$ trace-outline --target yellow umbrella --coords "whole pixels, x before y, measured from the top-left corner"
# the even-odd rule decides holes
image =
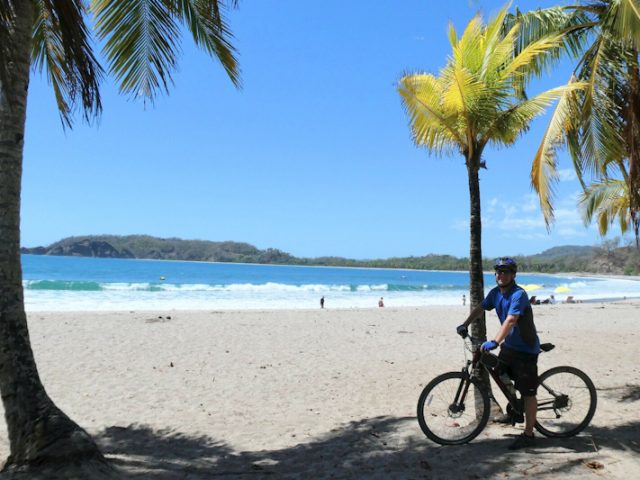
[[[566,293],[572,291],[566,286],[559,286],[553,291],[556,293]]]
[[[526,284],[522,286],[523,289],[528,292],[534,291],[538,289],[542,288],[542,285],[536,284]]]

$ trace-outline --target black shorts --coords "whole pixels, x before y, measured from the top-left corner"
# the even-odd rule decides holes
[[[514,381],[516,389],[524,396],[535,396],[537,391],[538,381],[538,373],[537,364],[538,354],[531,354],[517,351],[502,347],[499,355],[500,363],[498,368],[503,372],[506,372]]]

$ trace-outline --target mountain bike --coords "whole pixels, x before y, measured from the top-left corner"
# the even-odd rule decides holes
[[[480,381],[481,370],[485,370],[503,393],[508,401],[507,412],[513,425],[524,421],[523,402],[508,379],[500,378],[499,357],[489,352],[481,352],[479,346],[481,342],[465,334],[464,338],[466,363],[461,371],[444,373],[438,376],[425,386],[419,398],[417,410],[418,421],[422,430],[428,438],[441,445],[457,445],[467,443],[476,437],[487,425],[490,414],[490,392]],[[539,375],[537,420],[534,428],[544,436],[562,438],[576,435],[589,425],[597,407],[597,396],[594,384],[584,372],[571,366],[558,366],[550,369]],[[549,343],[541,345],[542,352],[551,351],[555,346]],[[467,352],[471,352],[471,359],[467,359]]]

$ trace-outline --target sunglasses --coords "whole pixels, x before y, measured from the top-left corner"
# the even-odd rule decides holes
[[[508,269],[499,269],[495,271],[495,273],[496,275],[501,274],[511,273],[512,271]]]

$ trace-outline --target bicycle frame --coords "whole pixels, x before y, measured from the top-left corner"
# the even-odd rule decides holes
[[[461,370],[470,378],[475,377],[479,377],[480,368],[487,372],[504,395],[514,412],[521,416],[523,413],[518,397],[510,392],[505,384],[501,379],[496,367],[500,361],[497,356],[488,352],[482,353],[478,347],[473,353],[472,359],[467,361],[466,366]],[[464,404],[470,383],[471,382],[465,381],[460,386],[456,395],[456,404]],[[492,364],[491,367],[486,364],[488,363]]]
[[[509,391],[507,387],[500,377],[497,367],[500,361],[496,355],[488,352],[483,352],[478,348],[475,349],[471,360],[467,360],[467,365],[461,370],[471,377],[479,377],[479,371],[480,367],[487,372],[504,395],[516,415],[522,415],[524,412],[518,397]],[[557,410],[568,406],[569,400],[567,395],[557,393],[543,382],[538,385],[554,398],[545,401],[539,402],[537,406],[537,411],[553,410]],[[469,386],[469,382],[465,382],[464,395],[458,400],[464,403]],[[545,344],[543,352],[552,349],[554,345]],[[461,386],[456,399],[460,393]]]

